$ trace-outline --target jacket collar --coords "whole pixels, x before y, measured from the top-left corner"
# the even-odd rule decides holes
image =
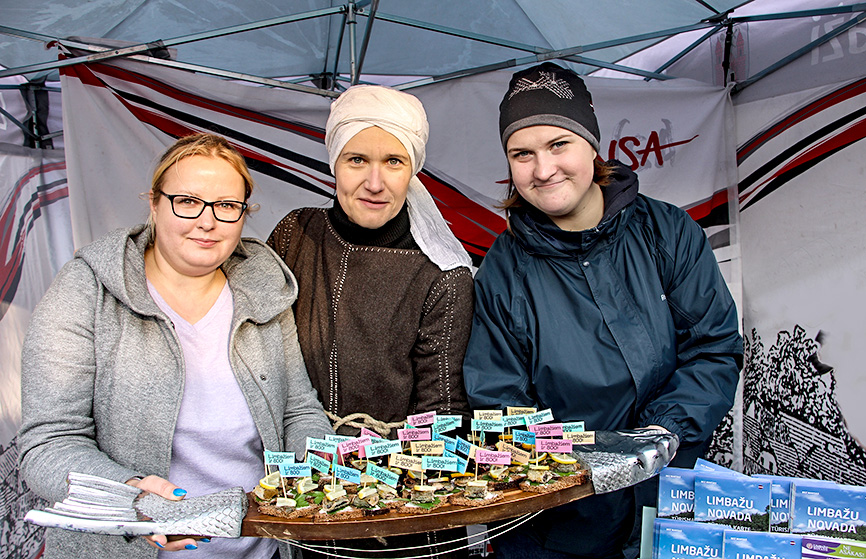
[[[601,222],[595,227],[581,231],[564,231],[554,224],[547,215],[531,206],[516,209],[512,214],[510,222],[511,228],[522,247],[529,253],[547,256],[571,257],[577,254],[583,254],[600,244],[607,242],[621,230],[620,224],[625,223],[633,210],[633,203],[638,194],[638,179],[636,174],[620,163],[616,161],[617,165],[610,184],[602,188],[605,207]]]
[[[251,320],[257,323],[267,322],[283,311],[291,307],[297,295],[297,283],[287,266],[263,243],[257,239],[243,238],[222,267],[232,290],[235,320]],[[142,224],[129,229],[119,229],[78,250],[75,257],[85,260],[93,271],[97,279],[111,295],[135,312],[147,316],[163,316],[147,289],[144,261],[144,254],[150,242],[149,230]]]

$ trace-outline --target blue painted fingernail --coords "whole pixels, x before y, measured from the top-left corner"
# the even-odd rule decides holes
[[[185,549],[190,550],[194,550],[198,547],[192,544],[187,544],[185,547]]]
[[[181,488],[177,488],[173,490],[173,495],[181,497],[185,496],[187,493],[187,491]]]
[[[203,542],[208,543],[212,540],[209,538],[201,538],[200,541]]]
[[[154,541],[155,545],[156,545],[160,548],[164,548],[164,546],[160,543],[158,541]]]

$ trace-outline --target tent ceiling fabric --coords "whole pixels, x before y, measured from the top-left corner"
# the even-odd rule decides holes
[[[618,61],[626,67],[658,71],[662,63],[673,61],[664,71],[679,78],[687,78],[719,86],[729,81],[735,83],[733,91],[735,103],[812,88],[828,83],[863,77],[863,65],[855,60],[866,48],[866,2],[840,2],[836,0],[755,0],[735,11],[731,19],[736,23],[732,28],[732,47],[728,63],[729,77],[727,81],[720,65],[726,34],[723,30],[708,38],[705,30],[681,33]],[[633,78],[638,76],[607,70],[601,70],[592,74],[598,77]],[[759,81],[763,86],[756,89],[749,86]]]
[[[779,86],[749,95],[774,94],[822,81],[822,75],[813,71],[815,57],[843,68],[828,75],[857,77],[861,71],[836,54],[841,39],[852,53],[865,49],[866,1],[842,0],[607,0],[319,0],[294,0],[280,4],[255,0],[238,3],[221,0],[27,0],[0,0],[0,79],[21,75],[34,80],[57,75],[58,58],[57,48],[44,48],[57,39],[76,56],[102,57],[109,48],[154,44],[168,47],[173,59],[151,61],[234,79],[334,96],[349,84],[350,76],[360,75],[363,81],[408,87],[556,58],[579,72],[604,77],[657,79],[688,78],[719,86],[735,80],[734,95],[770,74]],[[329,78],[338,75],[338,88]],[[823,56],[818,49],[833,51]],[[310,79],[325,74],[329,79]]]
[[[639,0],[608,1],[586,0],[381,0],[377,2],[364,1],[353,4],[362,11],[355,16],[355,52],[360,52],[371,11],[376,11],[363,61],[364,74],[412,76],[436,76],[533,56],[552,50],[571,49],[692,25],[742,4],[744,0],[657,0],[650,4]],[[347,0],[298,0],[280,3],[255,1],[233,2],[218,0],[90,0],[0,0],[0,26],[33,34],[44,42],[0,33],[0,64],[10,69],[56,60],[56,50],[46,50],[43,43],[52,38],[97,37],[140,43],[163,41],[284,16],[349,6]],[[351,67],[348,27],[345,23],[347,9],[340,13],[176,45],[178,61],[263,77],[312,75],[335,70],[334,59],[339,51],[338,73],[349,74]],[[653,39],[582,53],[590,59],[611,63],[658,41]],[[577,66],[585,74],[596,66]],[[471,37],[453,36],[448,30]]]

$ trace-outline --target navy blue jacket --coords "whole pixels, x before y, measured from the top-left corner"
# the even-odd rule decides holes
[[[681,208],[637,194],[637,175],[620,166],[614,183],[603,188],[607,215],[596,228],[580,232],[563,232],[536,209],[520,209],[511,215],[511,230],[500,235],[486,256],[476,276],[476,306],[471,337],[464,364],[464,377],[471,407],[494,408],[515,405],[551,408],[557,421],[585,420],[587,431],[660,425],[679,435],[682,445],[698,444],[706,440],[731,407],[742,361],[742,343],[735,306],[703,230]]]
[[[475,279],[476,303],[472,331],[463,369],[469,404],[474,409],[532,406],[551,409],[557,421],[586,421],[586,430],[608,430],[660,425],[680,436],[680,453],[705,443],[733,403],[743,352],[736,309],[703,230],[681,208],[637,194],[637,175],[621,165],[612,184],[603,187],[605,214],[598,227],[580,232],[564,232],[533,207],[517,209],[510,217],[511,230],[500,235],[483,261]],[[634,493],[629,489],[577,501],[544,513],[525,528],[547,548],[594,558],[620,556],[635,513]]]

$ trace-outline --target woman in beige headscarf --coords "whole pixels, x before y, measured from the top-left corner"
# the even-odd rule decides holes
[[[473,303],[471,260],[443,219],[428,192],[415,175],[423,166],[429,127],[423,107],[416,97],[383,86],[354,86],[334,101],[327,124],[325,141],[336,182],[336,198],[332,208],[305,208],[291,212],[276,227],[267,242],[285,261],[298,280],[299,292],[295,312],[300,344],[310,378],[339,434],[357,435],[361,425],[387,436],[411,414],[431,411],[469,416],[462,376],[462,363],[471,327]],[[414,544],[435,545],[438,535],[430,533]]]

